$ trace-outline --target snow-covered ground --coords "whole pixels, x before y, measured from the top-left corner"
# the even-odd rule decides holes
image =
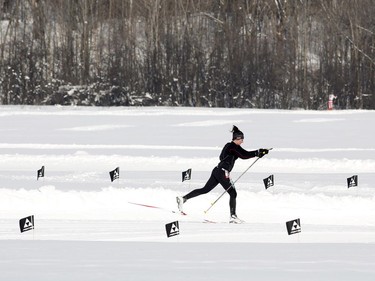
[[[327,112],[231,109],[141,108],[32,107],[0,106],[0,280],[243,280],[375,280],[375,152],[373,124],[375,111],[335,111]],[[224,195],[208,212],[204,213],[223,191],[220,185],[209,194],[192,199],[185,204],[186,217],[170,212],[176,209],[175,197],[204,185],[218,159],[222,146],[231,139],[230,129],[234,123],[245,133],[244,148],[249,150],[261,148],[273,148],[269,155],[259,160],[235,185],[238,193],[237,214],[247,223],[239,225],[229,224],[228,196]],[[18,220],[34,214],[35,230],[20,233]],[[231,176],[235,180],[256,160],[238,160]],[[287,235],[286,222],[297,218],[301,220],[301,234]],[[179,220],[180,235],[167,238],[165,224]],[[266,190],[262,180],[270,175],[274,175],[276,185]],[[120,166],[120,179],[111,183],[108,172]],[[347,178],[358,174],[359,187],[347,188]],[[181,173],[189,168],[193,170],[191,181],[181,182]],[[37,171],[45,165],[45,177],[37,179]],[[164,209],[149,208],[130,203],[153,205]],[[202,223],[204,218],[217,223]]]

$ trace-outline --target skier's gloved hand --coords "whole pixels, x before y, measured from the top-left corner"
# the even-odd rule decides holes
[[[258,157],[261,158],[265,155],[268,154],[269,150],[267,149],[260,148],[258,151]]]

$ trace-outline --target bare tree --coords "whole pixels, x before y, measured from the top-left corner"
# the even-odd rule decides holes
[[[373,0],[322,0],[316,1],[256,0],[91,0],[13,0],[0,0],[0,19],[2,23],[0,33],[0,102],[4,104],[72,104],[105,105],[155,104],[168,105],[276,108],[324,109],[329,94],[337,95],[337,106],[343,108],[375,108],[374,90],[375,86],[375,25]],[[72,85],[80,85],[80,90],[68,91]]]

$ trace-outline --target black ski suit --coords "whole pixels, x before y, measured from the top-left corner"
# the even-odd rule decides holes
[[[232,182],[229,175],[233,168],[236,160],[239,158],[243,159],[247,159],[252,158],[258,156],[258,150],[251,151],[247,151],[240,146],[236,144],[233,141],[226,144],[223,148],[220,155],[220,161],[218,165],[213,169],[210,177],[204,187],[199,189],[195,189],[183,197],[187,200],[200,195],[205,194],[209,192],[213,189],[220,183],[223,187],[229,193],[230,197],[229,203],[230,207],[230,215],[236,215],[236,201],[237,193],[235,187]]]

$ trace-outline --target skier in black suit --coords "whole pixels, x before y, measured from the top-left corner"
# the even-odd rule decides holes
[[[236,216],[236,201],[237,193],[234,185],[230,178],[230,173],[234,166],[235,162],[238,158],[245,159],[249,159],[255,157],[262,157],[266,154],[268,154],[268,149],[261,149],[250,151],[245,150],[241,146],[244,139],[244,134],[235,126],[233,126],[232,133],[232,141],[226,144],[221,151],[219,164],[213,169],[210,177],[204,187],[199,189],[196,189],[181,197],[180,196],[176,197],[177,202],[180,212],[183,212],[183,204],[188,200],[197,196],[208,193],[220,183],[230,196],[229,204],[230,208],[230,223],[241,223],[242,221]]]

